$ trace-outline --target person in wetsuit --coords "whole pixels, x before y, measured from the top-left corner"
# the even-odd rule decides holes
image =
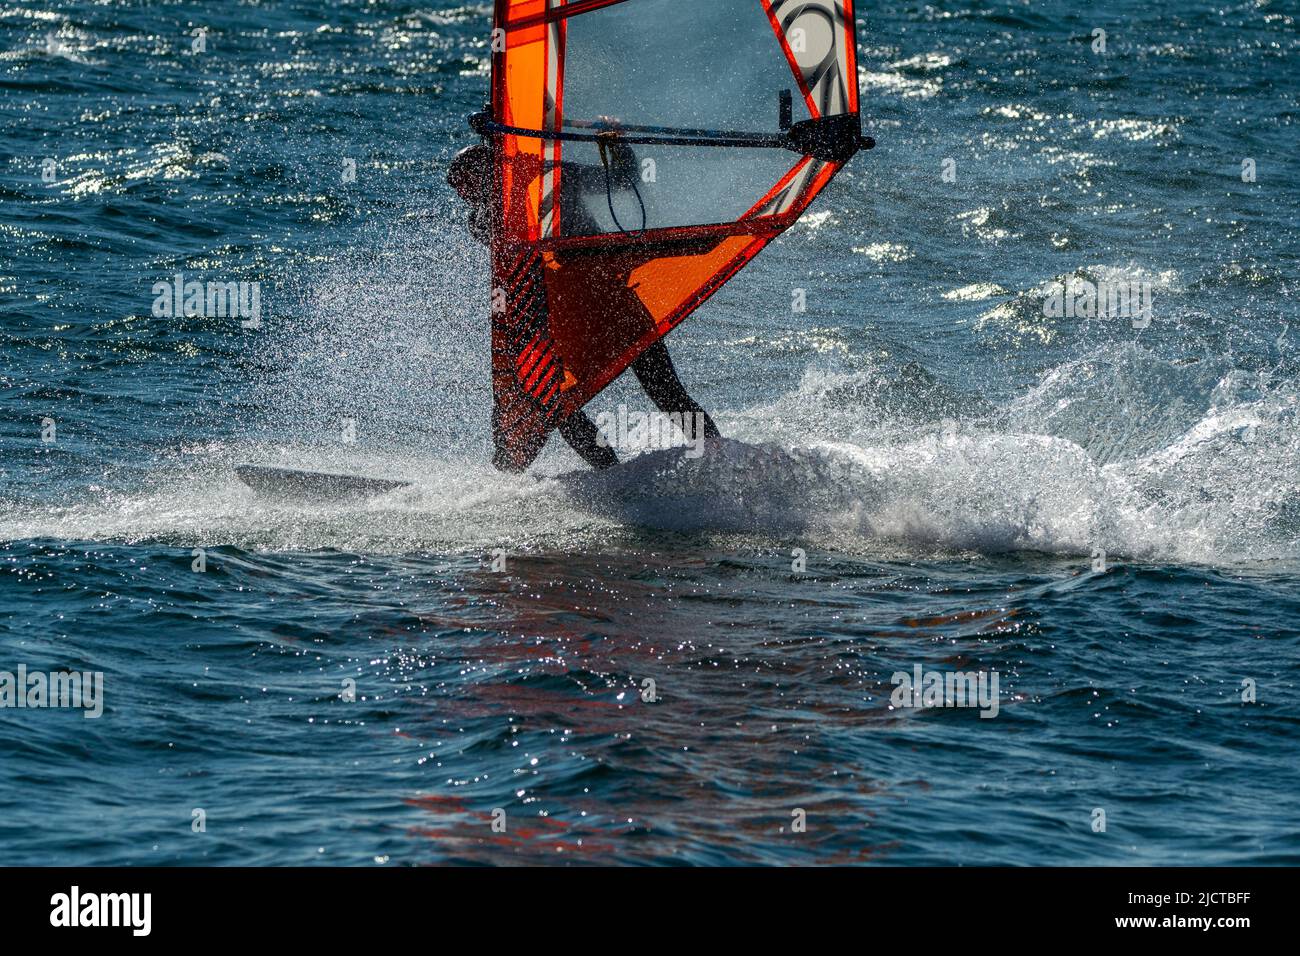
[[[614,191],[634,189],[639,175],[639,165],[633,150],[614,135],[607,135],[602,143],[609,167],[562,162],[560,168],[564,187],[560,192],[560,214],[566,236],[596,235],[603,231],[591,212],[589,200],[608,200]],[[490,247],[493,239],[493,217],[496,204],[493,153],[491,146],[480,143],[465,148],[458,153],[449,167],[448,182],[469,206],[469,228],[474,239]],[[677,374],[662,337],[644,351],[630,367],[649,399],[665,414],[700,416],[691,420],[703,424],[705,442],[713,444],[722,437],[710,415],[688,395]],[[557,425],[557,430],[569,445],[593,468],[604,469],[619,464],[613,448],[599,444],[599,428],[581,409]]]

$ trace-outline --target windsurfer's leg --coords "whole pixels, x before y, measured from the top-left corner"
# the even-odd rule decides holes
[[[557,429],[566,442],[592,467],[598,470],[607,469],[618,464],[617,456],[611,447],[601,445],[598,440],[599,430],[584,411],[578,411],[559,424]]]
[[[692,414],[700,416],[694,420],[703,424],[705,440],[713,442],[721,438],[721,433],[712,419],[704,409],[689,396],[677,375],[664,341],[660,339],[640,356],[631,367],[639,382],[652,402],[665,414]]]

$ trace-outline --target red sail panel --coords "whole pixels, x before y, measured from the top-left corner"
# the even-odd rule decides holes
[[[797,219],[841,167],[777,147],[752,149],[707,145],[615,145],[607,154],[593,143],[555,137],[614,119],[627,128],[777,131],[778,93],[796,83],[808,94],[798,119],[817,119],[825,110],[856,111],[853,20],[848,0],[803,0],[813,11],[794,16],[781,0],[569,0],[496,0],[491,110],[497,124],[530,133],[494,134],[501,197],[493,245],[493,359],[495,464],[506,470],[522,470],[534,461],[554,427],[601,392],[651,345],[678,325]]]

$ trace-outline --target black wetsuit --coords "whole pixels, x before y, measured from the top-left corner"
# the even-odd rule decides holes
[[[638,177],[638,163],[633,149],[614,140],[606,144],[609,168],[566,162],[561,163],[561,223],[566,236],[594,235],[603,232],[587,205],[591,197],[634,188]],[[687,393],[676,372],[663,339],[659,339],[642,353],[630,368],[651,401],[665,414],[701,416],[692,420],[702,423],[705,440],[714,441],[722,436],[709,415]],[[598,443],[599,429],[584,411],[579,410],[558,425],[557,430],[569,445],[593,468],[604,469],[619,464],[614,449]],[[477,204],[470,209],[470,230],[475,239],[486,245],[491,245],[492,208]]]

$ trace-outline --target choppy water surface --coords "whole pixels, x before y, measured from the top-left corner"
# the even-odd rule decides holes
[[[498,476],[488,467],[486,261],[465,230],[441,174],[486,93],[489,6],[435,3],[0,3],[0,669],[103,671],[105,714],[0,709],[0,861],[7,863],[408,864],[447,862],[1295,863],[1300,583],[1300,437],[1295,294],[1300,233],[1298,10],[1288,2],[875,4],[866,9],[860,79],[876,150],[859,158],[804,220],[669,340],[683,377],[733,440],[714,458],[652,450],[613,474],[564,476],[579,462],[555,442],[531,477]],[[245,461],[410,478],[414,486],[365,504],[304,506],[256,501],[231,472]],[[153,317],[151,286],[175,275],[263,283],[263,328],[223,319]],[[1068,280],[1149,282],[1152,322],[1043,315],[1049,289]],[[892,674],[996,672],[999,710],[891,708]],[[592,410],[639,404],[634,384],[619,383]],[[807,289],[808,312],[790,312],[794,288]]]

